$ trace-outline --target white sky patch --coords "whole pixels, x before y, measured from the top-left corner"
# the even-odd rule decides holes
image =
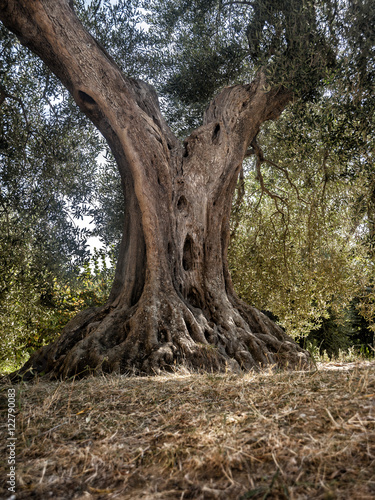
[[[91,216],[83,216],[82,219],[78,219],[74,218],[74,221],[77,226],[81,228],[84,228],[89,230],[93,230],[95,227]],[[93,255],[95,248],[98,250],[104,247],[104,244],[99,237],[95,236],[92,236],[88,238],[87,243],[89,247],[91,255],[92,253]]]
[[[92,216],[86,215],[79,219],[77,218],[73,218],[74,222],[79,228],[83,228],[92,231],[95,229],[95,223]],[[103,242],[98,236],[92,236],[87,239],[87,244],[89,248],[91,255],[93,255],[95,250],[99,250],[106,247]],[[96,161],[98,166],[103,165],[107,163],[105,156],[105,149],[97,156]]]

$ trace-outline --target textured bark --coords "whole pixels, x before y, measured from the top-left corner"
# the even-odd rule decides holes
[[[230,208],[237,178],[247,149],[265,120],[276,119],[292,97],[283,87],[267,91],[263,74],[249,85],[228,87],[215,98],[205,113],[203,125],[192,133],[182,146],[168,128],[160,112],[155,91],[147,83],[125,77],[113,61],[80,24],[67,0],[0,0],[0,19],[25,45],[38,54],[69,90],[82,110],[93,122],[108,141],[119,167],[126,202],[124,232],[113,287],[107,305],[82,312],[66,326],[58,340],[36,352],[19,374],[45,373],[64,377],[93,371],[151,373],[183,363],[195,368],[212,370],[257,368],[271,364],[294,367],[309,364],[309,356],[263,314],[240,301],[234,292],[227,265]]]

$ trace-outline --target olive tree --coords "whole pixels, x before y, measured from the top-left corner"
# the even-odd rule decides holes
[[[80,108],[94,124],[109,144],[119,169],[125,202],[124,225],[114,283],[108,301],[104,306],[83,311],[65,327],[59,339],[34,354],[20,373],[49,373],[53,376],[68,376],[89,371],[154,373],[182,362],[199,369],[250,369],[268,365],[299,366],[309,364],[309,355],[297,346],[283,331],[261,312],[239,300],[234,291],[228,268],[227,252],[230,235],[229,221],[233,195],[244,158],[249,155],[261,155],[256,139],[263,123],[278,118],[289,103],[300,97],[308,99],[334,62],[334,52],[325,37],[326,21],[319,27],[321,12],[313,2],[264,2],[264,9],[253,4],[246,31],[250,58],[263,64],[253,68],[252,82],[225,86],[212,100],[205,111],[202,124],[181,143],[168,126],[161,112],[154,87],[143,81],[126,75],[102,46],[85,29],[68,0],[0,0],[0,19],[19,39],[21,43],[38,55],[69,91]],[[267,40],[261,38],[270,26],[274,26]],[[289,79],[280,78],[288,72]]]

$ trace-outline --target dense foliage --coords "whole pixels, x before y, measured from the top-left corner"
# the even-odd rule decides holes
[[[373,280],[373,266],[370,236],[373,222],[367,217],[372,205],[372,179],[364,165],[364,157],[369,160],[373,146],[373,137],[366,133],[364,141],[361,131],[355,133],[355,125],[342,107],[334,100],[342,97],[332,91],[328,99],[324,94],[319,101],[302,106],[298,102],[284,113],[278,123],[266,127],[259,139],[263,144],[264,161],[258,166],[254,160],[248,164],[244,196],[240,209],[233,219],[233,239],[231,248],[233,277],[241,294],[248,300],[278,316],[288,331],[297,335],[306,334],[318,325],[333,309],[338,316],[346,310],[354,297],[358,297]],[[365,127],[363,120],[359,126]]]
[[[79,312],[85,309],[102,305],[107,299],[114,275],[115,253],[113,249],[107,252],[103,251],[95,251],[93,256],[83,265],[80,272],[76,274],[74,278],[64,278],[57,276],[45,269],[43,273],[34,274],[32,267],[33,256],[31,252],[25,256],[22,269],[14,268],[7,289],[6,300],[2,299],[0,303],[0,330],[3,335],[3,340],[0,346],[0,372],[11,370],[23,363],[34,350],[53,341],[67,323]]]

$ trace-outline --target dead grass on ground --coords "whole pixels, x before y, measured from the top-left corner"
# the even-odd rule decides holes
[[[358,364],[322,365],[317,371],[303,372],[250,373],[245,375],[180,373],[150,378],[110,376],[50,383],[42,381],[17,386],[17,499],[127,499],[131,500],[184,499],[375,499],[375,362]],[[10,469],[6,462],[6,414],[1,423],[2,442],[1,456],[2,464],[1,481]],[[9,498],[4,479],[0,491],[1,498]],[[3,409],[6,404],[7,384],[2,391]]]

